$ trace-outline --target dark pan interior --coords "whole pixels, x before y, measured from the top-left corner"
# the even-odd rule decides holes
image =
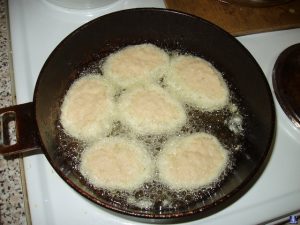
[[[37,82],[34,96],[36,119],[44,152],[52,166],[65,181],[81,194],[98,204],[126,215],[150,219],[170,219],[184,218],[203,217],[222,209],[237,199],[252,185],[264,164],[271,147],[275,124],[275,116],[272,96],[268,84],[262,71],[250,53],[233,37],[219,28],[200,18],[173,11],[161,9],[133,9],[114,13],[101,17],[82,26],[63,40],[50,56],[43,67]],[[60,111],[60,101],[72,81],[78,77],[79,71],[91,62],[105,57],[119,48],[133,44],[145,43],[149,42],[168,50],[179,50],[200,56],[213,63],[216,68],[221,71],[232,90],[240,96],[240,103],[246,110],[244,144],[242,153],[237,155],[234,169],[222,184],[220,189],[216,189],[209,197],[199,204],[184,208],[169,212],[153,212],[145,210],[136,210],[122,207],[98,195],[81,182],[77,176],[72,173],[72,168],[57,154],[56,127]]]

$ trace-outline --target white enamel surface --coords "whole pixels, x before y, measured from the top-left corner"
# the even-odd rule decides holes
[[[96,9],[108,6],[111,4],[113,4],[118,0],[45,0],[47,1],[51,4],[69,9],[76,9],[80,10],[87,9]]]
[[[47,57],[59,42],[71,32],[84,23],[94,18],[107,13],[127,8],[140,7],[164,7],[163,1],[159,0],[144,1],[132,0],[121,0],[103,9],[91,10],[68,10],[51,5],[44,0],[9,0],[9,8],[14,68],[17,97],[17,103],[23,103],[32,101],[34,86],[40,70]],[[300,131],[294,128],[276,101],[277,123],[277,132],[272,156],[264,172],[252,188],[242,197],[232,205],[212,216],[196,221],[191,222],[188,224],[252,224],[261,223],[266,221],[300,209],[300,181],[299,177],[300,169]],[[25,157],[25,170],[32,221],[34,225],[84,224],[88,225],[97,224],[137,224],[137,223],[120,217],[97,206],[84,198],[72,189],[55,173],[42,153]],[[285,48],[300,41],[300,29],[289,30],[250,35],[237,38],[253,55],[265,73],[272,89],[271,80],[271,74],[276,58]]]

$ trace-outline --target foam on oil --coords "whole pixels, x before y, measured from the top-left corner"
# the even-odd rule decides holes
[[[80,172],[79,167],[81,154],[87,144],[79,141],[65,134],[63,128],[59,122],[57,124],[57,138],[59,146],[58,152],[72,168],[75,175],[87,186],[100,197],[110,202],[118,207],[125,207],[129,209],[165,213],[172,212],[179,209],[192,208],[199,205],[205,205],[210,198],[216,194],[216,189],[220,189],[224,180],[234,167],[235,161],[235,153],[243,150],[244,134],[244,128],[243,119],[246,115],[246,111],[240,105],[240,98],[231,90],[230,103],[223,109],[211,112],[204,112],[199,109],[186,105],[184,106],[188,118],[187,122],[180,130],[164,135],[150,135],[144,136],[136,134],[118,121],[114,122],[112,130],[109,136],[116,136],[121,135],[141,141],[152,155],[154,159],[163,146],[171,137],[178,136],[185,136],[197,132],[205,132],[216,136],[228,153],[228,160],[224,170],[217,179],[205,186],[190,190],[175,190],[161,183],[158,178],[158,171],[155,171],[152,181],[145,183],[139,188],[131,191],[113,190],[108,190],[93,186]],[[93,64],[89,67],[84,69],[80,76],[92,73],[101,73],[101,68],[99,71],[99,64],[102,64],[103,60]],[[115,97],[116,102],[122,94],[123,90],[119,90],[118,94]],[[163,79],[158,83],[164,88]]]

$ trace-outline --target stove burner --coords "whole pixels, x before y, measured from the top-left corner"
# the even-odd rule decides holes
[[[273,85],[276,97],[282,108],[288,117],[294,124],[298,128],[300,128],[300,43],[298,43],[289,47],[282,52],[279,56],[275,64],[273,71]]]
[[[81,10],[92,9],[98,9],[106,7],[116,2],[117,0],[76,0],[45,0],[48,1],[48,2],[57,6],[69,9]]]

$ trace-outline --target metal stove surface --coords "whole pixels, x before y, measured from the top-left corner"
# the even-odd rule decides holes
[[[60,41],[75,29],[84,23],[94,18],[111,12],[129,8],[144,7],[165,7],[162,0],[141,1],[135,0],[121,0],[105,8],[92,10],[69,10],[54,6],[43,0],[9,0],[10,25],[12,42],[14,71],[17,99],[18,104],[32,101],[34,86],[40,70],[51,52]],[[300,169],[300,130],[295,128],[283,112],[275,99],[277,118],[277,129],[272,156],[264,172],[252,188],[236,202],[225,209],[213,215],[200,220],[189,222],[189,224],[254,224],[263,223],[282,216],[291,214],[300,210],[300,181],[299,177]],[[68,186],[56,173],[47,161],[43,154],[37,154],[24,157],[26,178],[31,215],[33,224],[37,225],[82,224],[139,224],[132,221],[121,218],[117,214],[108,212],[84,198]],[[268,80],[274,95],[271,83],[272,70],[277,57],[285,48],[300,41],[300,29],[293,29],[245,36],[237,38],[252,54],[262,68]]]

